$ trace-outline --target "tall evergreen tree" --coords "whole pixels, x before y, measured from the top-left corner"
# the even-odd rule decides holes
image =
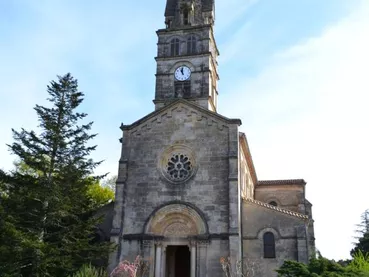
[[[90,153],[95,150],[96,146],[90,146],[89,142],[94,138],[96,134],[89,134],[93,122],[82,124],[87,114],[76,111],[82,102],[84,94],[78,90],[77,81],[69,73],[63,76],[58,76],[58,81],[52,81],[47,88],[51,107],[47,107],[36,105],[35,109],[39,122],[39,131],[13,130],[14,143],[9,146],[11,152],[17,156],[21,164],[25,166],[27,170],[14,170],[8,173],[0,170],[0,183],[3,189],[1,194],[0,215],[2,219],[0,223],[0,276],[66,276],[76,270],[83,264],[107,255],[110,245],[106,244],[92,244],[91,240],[93,231],[97,223],[97,219],[92,215],[96,207],[88,191],[99,177],[91,178],[94,170],[100,163],[89,158]]]
[[[355,245],[354,249],[351,250],[351,255],[353,256],[358,253],[360,252],[364,254],[365,255],[369,255],[369,209],[362,214],[360,224],[357,225],[357,229],[356,232],[359,233],[359,237],[357,237],[358,241]]]

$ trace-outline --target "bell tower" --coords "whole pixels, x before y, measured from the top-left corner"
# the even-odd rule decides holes
[[[158,50],[156,60],[157,64],[156,79],[156,88],[154,101],[156,109],[159,109],[172,101],[179,98],[184,98],[212,111],[217,112],[217,98],[218,94],[217,85],[219,78],[217,68],[217,58],[219,54],[214,37],[213,29],[215,16],[214,18],[215,11],[214,0],[167,0],[165,15],[165,22],[166,28],[157,31],[158,39]]]

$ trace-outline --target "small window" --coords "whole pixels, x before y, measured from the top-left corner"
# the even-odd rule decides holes
[[[183,13],[183,24],[185,25],[189,25],[189,14],[188,10],[184,10]]]
[[[172,26],[172,20],[167,20],[166,23],[166,28],[171,28]]]
[[[269,202],[269,204],[276,207],[279,205],[274,201]]]
[[[175,82],[175,98],[190,98],[191,94],[191,81],[186,81],[182,82]]]
[[[180,42],[178,38],[174,38],[176,39],[172,39],[171,42],[171,56],[178,56],[179,54],[179,48]]]
[[[187,54],[195,54],[196,52],[196,37],[192,35],[192,36],[189,37],[187,41]]]
[[[263,237],[264,249],[264,258],[274,258],[276,257],[275,248],[275,241],[274,234],[270,232],[266,232]]]

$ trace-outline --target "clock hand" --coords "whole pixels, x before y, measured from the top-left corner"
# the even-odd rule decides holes
[[[183,76],[184,75],[183,68],[181,68],[181,72]]]

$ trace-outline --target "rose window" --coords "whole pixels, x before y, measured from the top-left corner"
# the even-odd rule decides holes
[[[178,144],[169,147],[163,152],[160,159],[158,164],[163,176],[170,182],[176,184],[185,182],[193,176],[197,170],[195,154],[192,149],[184,145],[178,145]]]
[[[173,181],[180,181],[186,179],[191,175],[192,165],[190,160],[189,157],[184,154],[179,153],[175,153],[168,161],[167,168],[167,173]]]

